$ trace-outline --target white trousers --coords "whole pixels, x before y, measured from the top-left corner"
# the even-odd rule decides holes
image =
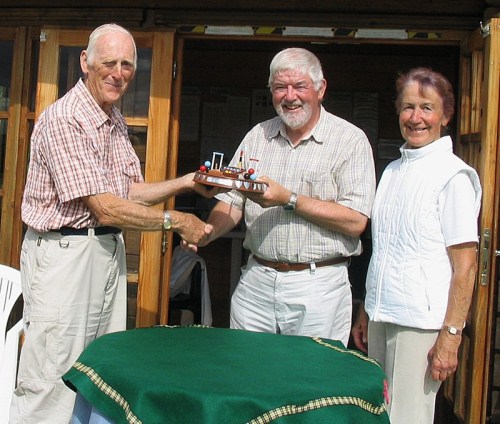
[[[85,347],[99,335],[126,329],[126,265],[124,244],[122,234],[95,236],[91,229],[88,236],[62,236],[56,232],[38,233],[29,229],[23,242],[21,257],[21,271],[24,306],[25,341],[21,351],[17,388],[14,394],[10,412],[10,423],[37,424],[69,424],[73,410],[75,393],[65,386],[61,378],[74,363]]]
[[[434,421],[435,401],[441,382],[432,380],[427,354],[437,340],[438,330],[424,330],[405,327],[393,324],[370,321],[368,329],[368,355],[379,362],[386,373],[389,389],[390,402],[388,406],[388,410],[391,424],[432,424]]]
[[[301,271],[279,272],[259,264],[251,256],[246,266],[242,268],[242,274],[231,299],[230,328],[243,329],[252,331],[319,337],[342,341],[347,347],[351,327],[352,309],[352,297],[346,263]]]

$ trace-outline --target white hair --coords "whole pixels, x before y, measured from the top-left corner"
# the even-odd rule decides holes
[[[120,33],[125,34],[129,36],[132,42],[134,49],[134,60],[133,65],[135,70],[137,66],[137,50],[135,42],[133,37],[130,32],[121,26],[113,23],[107,23],[109,24],[104,24],[98,27],[90,34],[89,39],[88,45],[86,49],[87,53],[87,60],[88,64],[93,65],[95,60],[96,46],[98,39],[105,35],[113,33]]]
[[[321,88],[324,78],[321,64],[316,55],[306,49],[300,48],[288,48],[281,51],[275,55],[270,64],[269,87],[271,87],[276,76],[284,71],[291,70],[298,71],[305,75],[309,75],[316,91],[317,91]]]

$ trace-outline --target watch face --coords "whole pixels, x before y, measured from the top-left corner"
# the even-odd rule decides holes
[[[297,195],[294,193],[293,192],[287,204],[283,206],[284,210],[289,210],[287,211],[294,210],[295,210],[296,206],[297,199]]]
[[[172,227],[172,221],[170,215],[167,213],[164,214],[164,219],[163,226],[165,230],[170,230]]]
[[[443,329],[444,329],[449,333],[453,335],[461,335],[462,331],[452,326],[444,326]]]

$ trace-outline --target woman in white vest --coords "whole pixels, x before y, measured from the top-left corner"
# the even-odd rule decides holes
[[[398,94],[396,102],[400,128],[405,144],[400,148],[401,157],[388,165],[383,174],[378,187],[372,213],[373,252],[367,276],[365,304],[360,309],[352,331],[354,341],[357,347],[379,361],[387,374],[390,400],[388,406],[391,423],[433,423],[436,394],[442,381],[457,369],[458,351],[472,295],[476,268],[476,251],[478,240],[477,219],[480,207],[481,189],[477,172],[453,154],[452,139],[442,135],[454,113],[454,98],[452,86],[444,76],[427,68],[415,68],[398,78],[396,85]]]

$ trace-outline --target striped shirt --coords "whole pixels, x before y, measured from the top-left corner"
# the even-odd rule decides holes
[[[101,193],[111,193],[120,198],[127,198],[131,182],[143,182],[139,160],[130,142],[125,121],[119,110],[113,107],[109,115],[102,110],[80,80],[66,95],[47,108],[40,116],[34,128],[31,140],[31,155],[22,205],[22,219],[29,226],[40,232],[44,232],[66,226],[77,228],[92,227],[99,225],[97,219],[80,198]]]
[[[313,198],[337,203],[357,211],[369,217],[374,196],[376,184],[372,149],[364,132],[348,122],[329,113],[322,106],[319,120],[309,137],[294,147],[287,138],[285,129],[280,118],[276,117],[255,126],[244,138],[231,161],[231,165],[236,165],[243,150],[244,154],[244,168],[255,168],[257,175],[269,177],[293,192]],[[319,226],[299,216],[292,211],[286,211],[281,207],[262,208],[236,191],[217,195],[218,199],[243,210],[247,230],[243,246],[263,259],[293,263],[316,262],[340,256],[360,255],[362,247],[358,237],[352,237]]]

